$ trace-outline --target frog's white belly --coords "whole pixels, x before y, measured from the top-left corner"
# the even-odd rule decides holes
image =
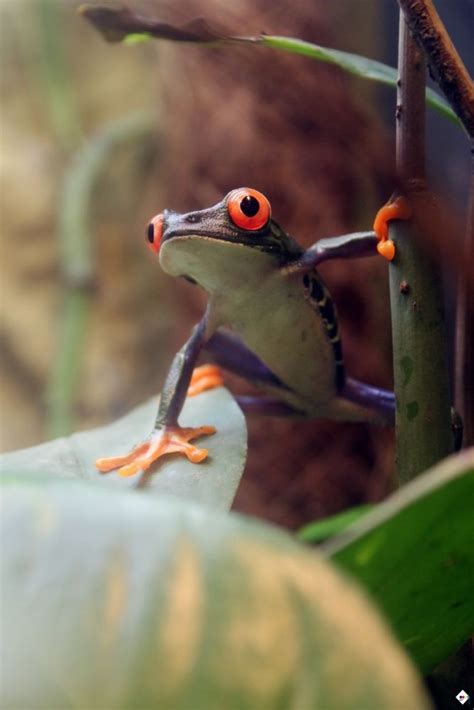
[[[307,413],[316,415],[324,411],[325,406],[336,394],[335,360],[332,347],[321,318],[310,301],[300,280],[286,281],[277,273],[274,277],[267,277],[250,291],[246,289],[220,294],[214,299],[220,322],[238,333],[244,342],[279,378],[292,392],[280,392],[280,397],[301,408]]]
[[[209,331],[221,326],[228,326],[239,335],[248,348],[268,366],[288,389],[281,387],[276,394],[279,399],[284,400],[309,416],[328,416],[332,418],[342,418],[336,389],[336,364],[334,350],[319,312],[310,299],[301,277],[290,277],[281,270],[275,255],[240,243],[201,235],[176,237],[169,242],[164,242],[160,251],[160,262],[165,272],[177,276],[184,274],[194,279],[209,294]],[[345,409],[342,417],[348,418]]]

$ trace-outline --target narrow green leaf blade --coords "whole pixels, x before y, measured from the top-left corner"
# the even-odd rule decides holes
[[[326,518],[307,524],[297,532],[297,536],[301,541],[309,543],[319,543],[329,538],[338,534],[367,514],[370,510],[374,509],[374,505],[368,504],[352,508]]]
[[[209,457],[202,464],[193,464],[181,456],[173,455],[164,457],[159,463],[147,489],[157,495],[169,494],[200,502],[217,509],[228,510],[232,503],[245,465],[246,453],[246,426],[244,416],[230,393],[225,388],[218,388],[187,399],[180,420],[182,426],[214,425],[218,431],[215,435],[200,439],[199,444],[209,449]],[[48,475],[69,478],[81,478],[91,481],[102,481],[114,487],[127,488],[135,486],[138,477],[124,478],[113,472],[105,475],[98,472],[93,462],[100,457],[124,454],[151,433],[157,408],[157,400],[150,400],[113,424],[52,441],[38,446],[0,456],[0,468],[2,472],[18,475],[30,474],[43,476]]]
[[[261,44],[276,49],[309,57],[316,60],[336,65],[345,71],[358,77],[395,87],[397,80],[397,73],[396,69],[376,60],[352,53],[332,49],[293,38],[276,36],[264,36],[260,40]],[[459,120],[447,101],[431,88],[426,88],[426,103],[456,124],[461,125]]]
[[[404,487],[338,538],[323,545],[322,549],[365,587],[386,615],[399,639],[423,672],[430,670],[453,653],[474,631],[474,518],[473,511],[474,489],[474,448],[451,457]]]
[[[316,60],[336,65],[345,71],[362,78],[396,87],[397,73],[395,69],[381,62],[352,53],[332,49],[295,38],[281,36],[263,35],[245,37],[226,34],[212,27],[204,20],[200,18],[179,26],[164,23],[159,20],[142,16],[125,7],[113,8],[86,4],[79,7],[78,12],[94,25],[97,30],[109,41],[126,41],[128,37],[141,33],[153,38],[182,42],[194,42],[207,44],[246,43],[261,45],[278,50],[306,56]],[[426,103],[459,126],[461,123],[447,101],[428,87],[426,93]]]
[[[109,486],[62,480],[28,483],[26,478],[3,485],[2,614],[2,706],[11,710],[62,708],[112,708],[116,710],[136,708],[187,708],[197,710],[276,708],[317,708],[397,710],[425,710],[428,706],[419,678],[378,614],[351,581],[342,579],[331,564],[275,528],[171,498],[154,498],[139,492],[112,490]]]

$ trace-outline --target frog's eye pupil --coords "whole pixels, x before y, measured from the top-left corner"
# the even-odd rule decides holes
[[[260,208],[259,201],[255,197],[251,195],[247,195],[242,199],[240,203],[240,207],[244,215],[248,217],[254,217],[258,212]]]
[[[154,242],[154,227],[153,223],[151,223],[148,225],[147,232],[147,238],[150,244],[153,244]]]

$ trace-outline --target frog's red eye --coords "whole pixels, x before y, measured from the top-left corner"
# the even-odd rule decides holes
[[[250,230],[258,230],[265,226],[271,217],[271,210],[270,203],[264,195],[256,190],[249,188],[240,188],[230,193],[227,204],[228,213],[234,224],[241,229]]]
[[[153,252],[158,253],[160,248],[161,241],[163,230],[163,214],[159,214],[152,219],[147,228],[147,242],[149,247]]]

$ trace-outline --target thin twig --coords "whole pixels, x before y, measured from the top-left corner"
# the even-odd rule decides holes
[[[432,77],[438,83],[452,107],[462,122],[471,139],[474,139],[474,83],[450,38],[431,0],[398,0],[406,21],[416,41],[421,45],[426,55]]]
[[[469,286],[472,282],[465,273],[460,272],[457,296],[455,354],[455,376],[454,399],[456,409],[462,415],[464,427],[463,442],[466,447],[474,445],[474,366],[474,326],[472,316],[469,307]],[[465,239],[462,250],[462,255],[466,262],[472,264],[474,249],[474,140],[471,147],[471,163],[470,190]]]
[[[416,45],[407,31],[406,24],[401,13],[400,18],[400,29],[398,67],[399,77],[397,84],[396,139],[396,164],[398,177],[406,186],[419,192],[426,190],[425,177],[425,102],[424,97],[426,66],[422,51]]]

